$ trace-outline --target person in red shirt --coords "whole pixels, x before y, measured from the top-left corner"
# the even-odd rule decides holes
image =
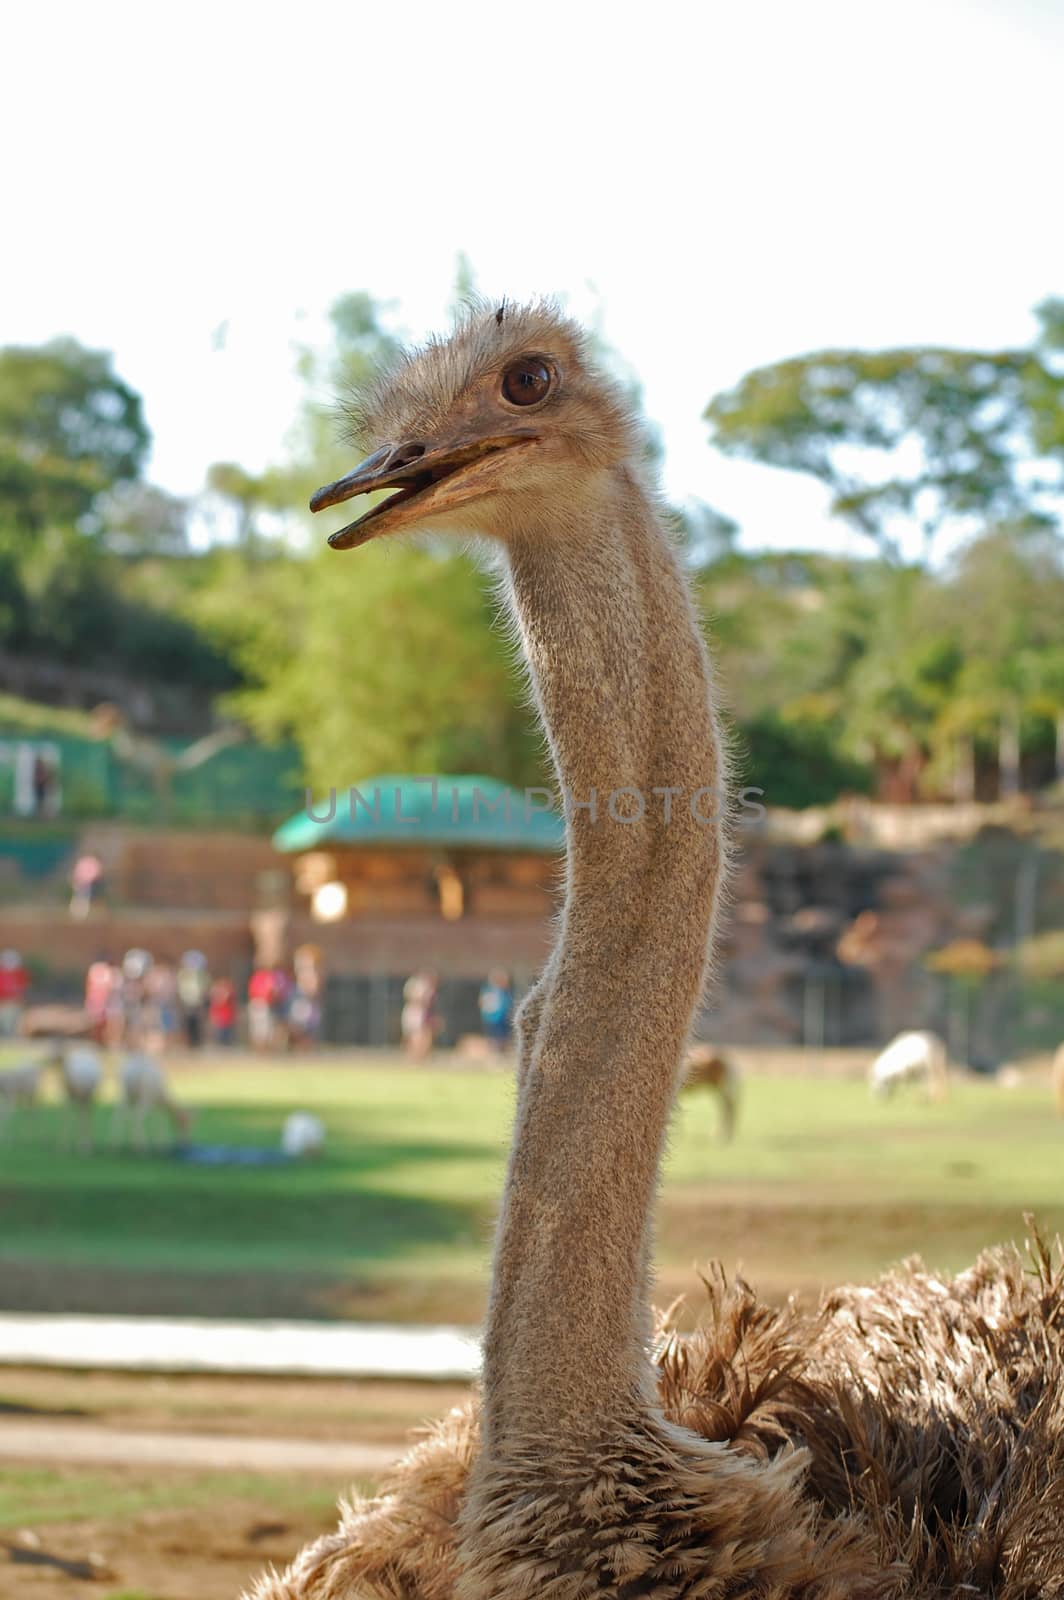
[[[250,1041],[256,1049],[268,1049],[273,1042],[273,1019],[271,1004],[274,984],[272,969],[260,966],[252,973],[248,986],[248,1025]]]
[[[0,952],[0,1037],[12,1038],[17,1035],[25,996],[29,983],[29,976],[18,952],[10,948]]]
[[[209,1003],[209,1019],[214,1041],[223,1046],[231,1046],[235,1041],[235,1033],[237,1018],[237,1006],[235,986],[231,979],[222,977],[215,980],[211,987]]]

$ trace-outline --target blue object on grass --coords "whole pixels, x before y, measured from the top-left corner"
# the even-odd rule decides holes
[[[290,1163],[293,1158],[275,1147],[265,1147],[199,1144],[176,1145],[172,1152],[175,1159],[192,1164],[204,1166],[271,1166]]]

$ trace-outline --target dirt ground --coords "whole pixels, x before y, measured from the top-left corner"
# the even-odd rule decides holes
[[[374,1462],[400,1454],[410,1431],[462,1400],[465,1390],[452,1385],[168,1376],[8,1369],[0,1372],[0,1600],[66,1600],[79,1593],[102,1600],[234,1600],[251,1578],[268,1563],[283,1564],[308,1540],[335,1525],[337,1496],[353,1487],[350,1472],[306,1466],[309,1442],[350,1462],[359,1451]],[[184,1463],[181,1469],[157,1464],[167,1436]],[[33,1436],[33,1459],[18,1459],[18,1438]],[[239,1442],[242,1470],[219,1470]],[[89,1459],[71,1462],[66,1444],[73,1436]],[[372,1488],[372,1479],[358,1474],[355,1481],[362,1491]]]
[[[40,1533],[22,1531],[0,1544],[5,1560],[0,1566],[0,1595],[6,1600],[67,1600],[79,1592],[109,1600],[236,1600],[255,1575],[269,1565],[282,1566],[303,1543],[330,1529],[335,1519],[330,1509],[309,1507],[262,1511],[245,1496],[233,1496],[185,1509],[155,1509],[119,1518],[92,1518],[51,1525]]]

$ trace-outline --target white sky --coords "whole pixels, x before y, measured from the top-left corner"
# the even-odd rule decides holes
[[[61,332],[114,351],[119,372],[142,392],[155,441],[150,475],[175,493],[198,491],[210,461],[235,458],[253,470],[279,457],[302,392],[292,372],[294,344],[320,336],[328,303],[350,288],[399,302],[403,324],[417,336],[443,324],[458,251],[467,252],[487,293],[563,292],[578,313],[603,308],[605,332],[644,380],[648,412],[665,427],[668,492],[705,498],[740,519],[749,544],[845,544],[824,522],[818,488],[796,477],[723,460],[710,449],[700,414],[710,396],[754,366],[822,346],[914,342],[1003,345],[1030,337],[1034,303],[1064,288],[1064,206],[1061,202],[1064,3],[1055,0],[659,0],[654,5],[613,3],[327,3],[35,3],[8,10],[1,126],[5,242],[0,252],[0,342],[38,342]],[[227,322],[224,349],[211,335]]]

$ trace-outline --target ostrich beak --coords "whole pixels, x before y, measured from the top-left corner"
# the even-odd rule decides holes
[[[354,521],[329,536],[328,544],[337,549],[355,548],[384,533],[393,532],[455,508],[490,491],[496,479],[500,458],[511,448],[532,443],[538,435],[531,429],[522,429],[495,436],[469,439],[434,448],[411,444],[388,445],[370,455],[350,473],[316,491],[309,503],[313,513],[360,495],[393,488],[396,492]]]

